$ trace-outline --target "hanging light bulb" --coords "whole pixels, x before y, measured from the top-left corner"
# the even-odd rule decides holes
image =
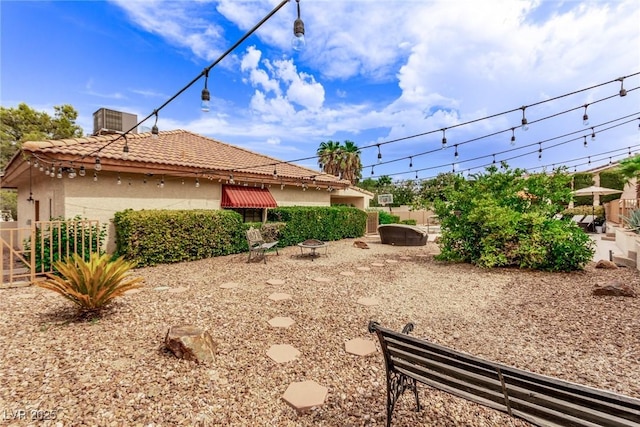
[[[541,143],[539,143],[538,158],[539,161],[543,160],[542,159],[542,150]]]
[[[415,178],[417,181],[418,179],[418,171],[416,171]]]
[[[34,163],[33,162],[33,167],[37,169],[38,167],[39,169],[39,163],[37,159],[36,159]]]
[[[160,188],[164,188],[165,185],[164,178],[161,178],[160,185],[159,183]]]
[[[377,144],[378,151],[377,158],[377,162],[381,164],[382,156],[380,149],[380,144]]]
[[[296,0],[297,6],[297,18],[294,22],[293,29],[293,36],[291,41],[292,47],[295,51],[300,51],[304,49],[306,45],[304,24],[300,17],[300,9],[299,0]]]
[[[512,132],[512,135],[510,140],[510,144],[513,146],[515,145],[516,141],[515,132],[515,128],[511,128]]]
[[[199,180],[200,179],[196,178],[195,185],[196,188],[199,188],[200,184]]]
[[[455,144],[454,147],[455,147],[454,158],[456,160],[458,160],[459,156],[458,149],[458,144]]]
[[[373,177],[374,173],[374,168],[372,165],[371,170],[371,174]]]
[[[276,167],[274,165],[273,178],[276,179],[277,179],[278,175]]]
[[[98,177],[96,172],[94,172],[93,177],[93,181],[95,181],[93,182],[98,181]]]
[[[41,173],[44,169],[44,167],[41,163],[39,169]]]
[[[584,139],[583,146],[586,148],[588,148],[587,138],[585,134]]]
[[[126,140],[125,138],[125,143],[123,149],[123,159],[126,160],[128,159],[129,152],[129,148]]]
[[[587,109],[589,104],[585,104],[584,107],[583,121],[583,125],[586,126],[589,124],[589,118],[587,113]]]
[[[70,179],[74,179],[77,175],[75,169],[72,167],[71,167],[68,174],[68,178]]]
[[[83,164],[79,169],[79,174],[82,178],[83,177],[86,175],[86,170]]]
[[[591,160],[589,155],[588,160],[588,164],[590,165],[591,164]]]
[[[210,110],[210,93],[207,87],[208,81],[208,77],[209,69],[207,68],[206,67],[204,71],[205,75],[205,82],[204,87],[201,93],[201,110],[204,112],[209,112]]]
[[[157,110],[154,110],[155,120],[154,124],[151,131],[152,135],[152,139],[158,139],[159,130],[157,124],[158,119],[158,115]]]
[[[63,170],[61,166],[58,170],[58,172],[56,176],[59,180],[60,179],[62,178],[62,174]]]
[[[121,183],[121,178],[119,174],[117,177],[117,185],[121,185],[122,181]]]
[[[443,134],[442,143],[442,149],[446,149],[447,147],[447,140],[445,135],[446,129],[445,127],[444,129],[442,129]]]
[[[49,167],[47,167],[45,171],[45,175],[48,176],[49,176]]]
[[[594,142],[596,139],[596,135],[593,127],[591,128],[592,132],[591,137],[592,142]]]
[[[413,157],[410,157],[410,161],[409,168],[412,168],[413,167],[412,158]]]
[[[493,156],[493,159],[492,164],[495,165],[496,163],[495,154],[491,155]]]
[[[102,167],[101,162],[99,157],[96,157],[95,162],[94,170],[97,171],[101,171],[102,169]]]
[[[521,122],[521,128],[523,131],[527,131],[529,129],[528,122],[528,121],[525,116],[525,111],[527,107],[526,106],[522,106],[521,108],[523,114]]]
[[[622,97],[626,96],[627,94],[626,88],[625,90],[623,86],[624,78],[622,77],[618,79],[621,83],[621,87],[619,92],[619,96]]]
[[[229,182],[230,184],[234,184],[235,183],[234,179],[233,174],[230,174],[229,178]]]

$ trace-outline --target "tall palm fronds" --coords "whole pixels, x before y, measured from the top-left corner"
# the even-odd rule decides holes
[[[329,140],[321,143],[317,151],[318,158],[318,162],[322,170],[326,173],[341,177],[348,180],[354,184],[361,178],[362,164],[360,158],[360,151],[356,144],[352,141],[344,141],[344,144],[334,141]]]

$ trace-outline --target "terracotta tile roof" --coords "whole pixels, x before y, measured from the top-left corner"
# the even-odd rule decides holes
[[[143,173],[144,166],[155,166],[186,173],[200,173],[226,176],[231,173],[245,176],[252,175],[259,179],[273,179],[274,167],[277,171],[279,179],[310,179],[314,176],[317,181],[341,187],[348,187],[349,183],[334,176],[292,164],[239,147],[225,143],[184,130],[160,131],[157,139],[152,138],[151,132],[127,135],[127,143],[130,150],[126,161],[123,154],[125,139],[117,135],[106,135],[69,139],[41,141],[28,141],[23,144],[23,150],[48,159],[61,159],[79,164],[84,155],[84,163],[93,163],[96,156],[100,157],[103,168],[108,169],[109,164],[123,166],[124,161],[128,167],[139,167]]]

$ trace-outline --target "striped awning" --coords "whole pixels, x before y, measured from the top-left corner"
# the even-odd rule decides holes
[[[277,207],[277,203],[267,188],[262,188],[238,186],[223,186],[222,191],[221,208],[270,208]]]

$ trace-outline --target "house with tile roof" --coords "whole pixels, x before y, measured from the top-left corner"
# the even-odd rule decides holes
[[[349,181],[267,156],[184,130],[160,131],[156,136],[150,132],[129,134],[115,133],[70,139],[25,142],[20,150],[8,163],[0,182],[2,188],[18,189],[18,227],[27,227],[34,222],[58,217],[71,218],[78,216],[108,224],[107,251],[113,249],[115,231],[111,222],[115,212],[127,209],[231,209],[241,214],[246,222],[266,220],[266,209],[278,206],[328,206],[336,204],[352,205],[361,209],[366,209],[373,194],[351,186]]]

